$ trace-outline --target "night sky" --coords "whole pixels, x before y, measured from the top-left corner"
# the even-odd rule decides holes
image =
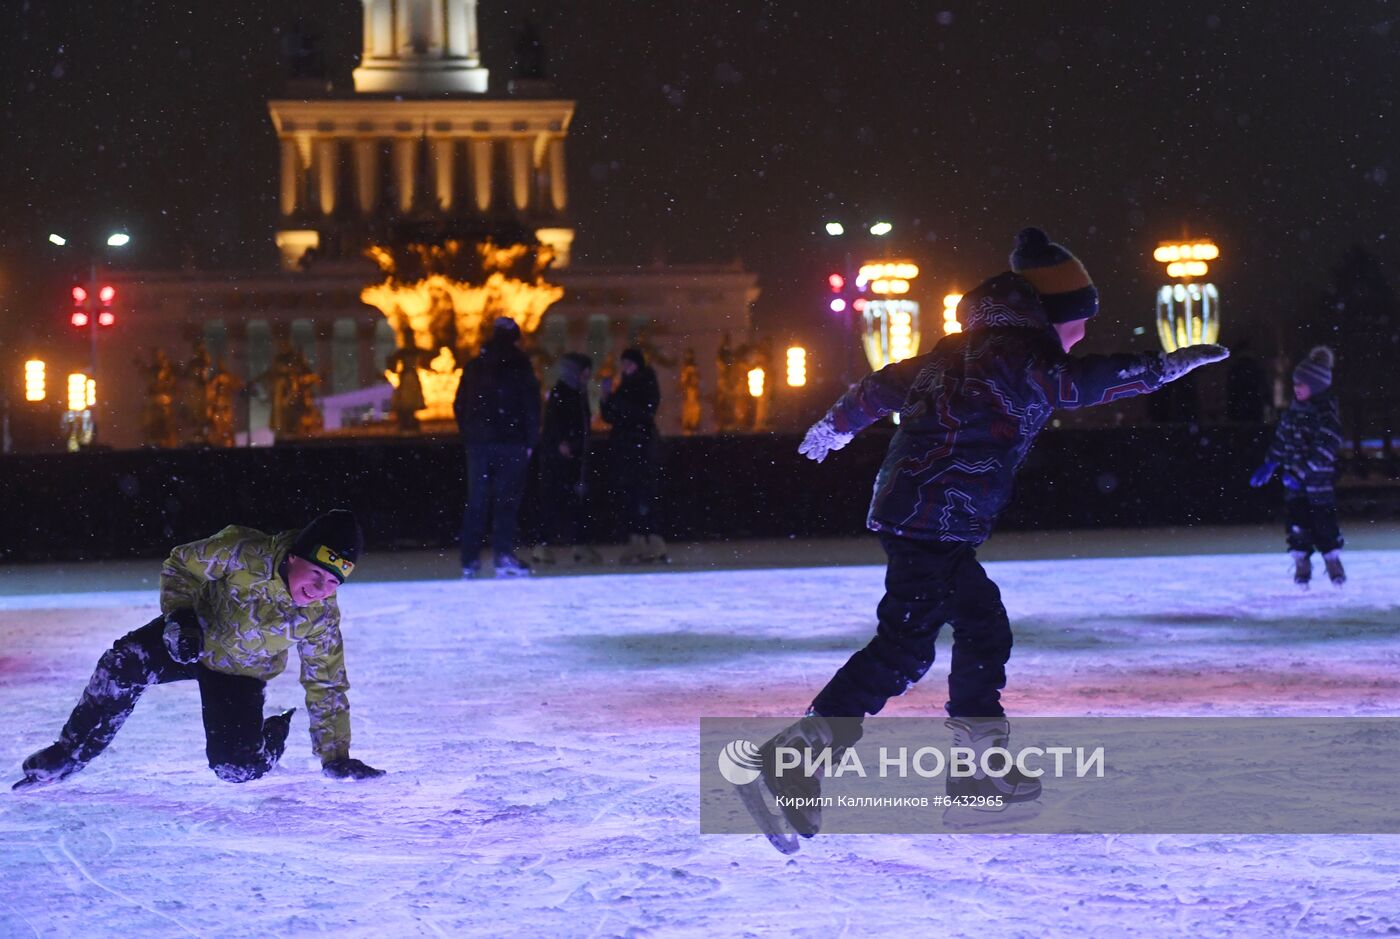
[[[818,233],[827,217],[854,227],[885,216],[895,224],[897,248],[923,265],[926,300],[1001,270],[1016,228],[1039,223],[1082,258],[1103,292],[1104,308],[1089,348],[1129,344],[1131,325],[1151,325],[1155,242],[1185,233],[1212,235],[1225,252],[1215,278],[1224,296],[1226,343],[1253,332],[1257,348],[1270,346],[1270,321],[1309,316],[1312,299],[1349,243],[1366,244],[1392,272],[1400,258],[1387,230],[1397,215],[1396,63],[1400,50],[1400,2],[1098,3],[1094,4],[889,0],[812,3],[646,3],[626,0],[517,4],[481,0],[482,52],[496,90],[511,76],[514,36],[529,16],[539,22],[559,95],[578,101],[569,154],[579,263],[741,260],[761,277],[760,328],[783,338],[821,321],[820,293],[833,245]],[[275,265],[276,142],[264,102],[283,93],[285,42],[299,28],[318,34],[330,79],[347,90],[361,37],[357,0],[245,0],[224,4],[8,0],[0,33],[4,133],[0,142],[0,305],[9,333],[63,320],[63,273],[43,239],[52,227],[95,234],[124,222],[138,243],[129,260],[140,267]],[[53,312],[39,301],[58,293]]]

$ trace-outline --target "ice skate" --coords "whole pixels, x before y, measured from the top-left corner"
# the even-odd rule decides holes
[[[792,833],[805,838],[813,837],[819,830],[821,822],[820,800],[823,771],[820,766],[809,776],[803,768],[819,761],[824,750],[831,749],[832,766],[839,762],[840,750],[833,747],[834,731],[825,717],[809,714],[765,742],[758,750],[759,777],[751,783],[736,787],[748,810],[775,848],[784,853],[794,853],[799,846]],[[798,765],[778,772],[779,748],[796,750],[802,755]]]
[[[946,785],[946,794],[956,802],[945,814],[945,820],[955,824],[964,820],[978,818],[977,813],[1000,813],[1016,804],[1033,802],[1041,796],[1041,785],[1038,779],[1026,775],[1013,766],[1002,776],[987,775],[982,768],[983,754],[993,748],[1009,749],[1009,722],[1004,718],[973,718],[957,717],[946,720],[945,726],[954,731],[953,747],[972,751],[972,763],[978,768],[973,776],[955,776],[950,772]],[[993,769],[999,770],[1005,767],[993,765]]]
[[[284,710],[264,720],[263,726],[264,746],[267,753],[274,765],[278,762],[285,751],[286,743],[289,732],[291,719],[298,708],[293,707]]]
[[[22,766],[24,777],[11,786],[13,791],[21,791],[53,784],[64,779],[83,768],[86,764],[74,758],[70,747],[65,746],[62,742],[57,742],[27,757]]]
[[[1290,557],[1294,560],[1293,582],[1302,590],[1309,590],[1312,573],[1312,565],[1309,553],[1301,551],[1290,551]]]
[[[512,553],[503,553],[495,556],[494,562],[495,570],[495,577],[500,578],[525,577],[531,575],[531,568]]]
[[[473,579],[479,577],[481,572],[481,562],[478,560],[473,560],[463,565],[462,572],[463,579]]]
[[[1334,550],[1323,555],[1326,572],[1331,582],[1335,587],[1340,588],[1346,583],[1347,577],[1340,556],[1340,550]]]

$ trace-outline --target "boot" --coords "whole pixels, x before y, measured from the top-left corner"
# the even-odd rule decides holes
[[[821,822],[820,794],[824,768],[819,764],[809,777],[803,769],[810,762],[816,765],[824,750],[831,749],[831,767],[838,766],[844,749],[833,747],[835,733],[827,718],[810,713],[771,738],[760,747],[763,783],[773,796],[801,800],[797,805],[779,804],[785,819],[799,835],[810,838],[818,832]],[[777,752],[779,747],[799,750],[802,758],[798,765],[778,773]]]
[[[531,559],[534,564],[541,565],[552,565],[557,562],[551,547],[545,544],[538,544],[532,550],[531,555]]]
[[[495,555],[495,577],[500,578],[519,577],[530,576],[531,568],[512,553],[504,553]]]
[[[1308,589],[1312,574],[1312,566],[1309,552],[1295,550],[1289,552],[1294,562],[1294,583],[1302,589]]]
[[[292,707],[265,719],[263,725],[264,748],[270,760],[271,765],[275,766],[285,751],[286,743],[290,727],[290,721],[297,708]]]
[[[22,765],[24,777],[12,786],[12,790],[19,791],[35,786],[44,785],[60,781],[82,769],[86,764],[76,758],[71,747],[59,741],[29,756]]]
[[[1345,584],[1347,578],[1340,556],[1340,548],[1323,554],[1323,558],[1327,575],[1334,586],[1340,588]]]
[[[646,536],[645,540],[650,557],[650,561],[661,564],[667,564],[671,563],[670,559],[667,553],[665,543],[661,536],[653,534]]]
[[[1038,779],[1027,776],[1013,766],[1004,776],[990,776],[983,773],[981,766],[983,754],[991,748],[1009,749],[1009,721],[1005,718],[976,718],[954,717],[945,721],[945,726],[952,730],[954,737],[953,746],[973,751],[973,762],[977,769],[974,776],[955,776],[949,773],[945,791],[949,797],[999,797],[1002,804],[1032,801],[1041,797],[1041,785]],[[1000,766],[992,765],[992,769],[1001,770]],[[988,809],[995,809],[996,805],[988,805]]]

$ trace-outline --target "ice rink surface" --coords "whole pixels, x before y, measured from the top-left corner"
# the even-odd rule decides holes
[[[25,754],[51,741],[109,642],[155,615],[154,563],[0,569],[0,717],[6,785],[0,799],[0,936],[871,936],[1364,936],[1400,934],[1400,838],[1385,836],[868,835],[819,837],[786,859],[759,837],[698,834],[698,717],[798,714],[833,671],[870,636],[883,570],[876,565],[789,566],[822,558],[878,560],[869,541],[768,547],[769,568],[712,570],[695,551],[673,572],[466,582],[450,579],[450,558],[381,560],[378,574],[342,588],[355,754],[391,774],[359,785],[324,780],[310,754],[304,709],[297,714],[284,764],[268,777],[240,787],[220,782],[205,765],[197,688],[191,682],[151,689],[108,753],[65,784],[21,795],[7,791]],[[1290,583],[1276,533],[1225,530],[1204,536],[1068,535],[1053,543],[1023,535],[1024,560],[990,560],[1017,633],[1005,702],[1011,715],[1395,715],[1400,712],[1396,531],[1375,529],[1346,553],[1351,581],[1341,592],[1322,581],[1302,595]],[[944,702],[947,635],[929,677],[886,713],[933,716]],[[269,685],[268,705],[302,705],[294,667]],[[1017,539],[997,536],[983,556],[1014,557]],[[1093,557],[1095,544],[1119,544],[1116,557]]]

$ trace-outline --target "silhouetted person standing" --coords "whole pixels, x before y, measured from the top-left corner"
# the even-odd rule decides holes
[[[514,555],[518,512],[526,480],[526,467],[539,435],[540,386],[528,357],[519,347],[520,329],[514,321],[504,316],[494,320],[492,334],[476,357],[464,367],[453,409],[466,447],[468,492],[461,539],[463,577],[477,576],[489,516],[496,577],[529,575],[530,569]]]
[[[632,347],[623,351],[619,368],[621,379],[615,392],[607,381],[602,388],[601,415],[611,428],[611,447],[612,465],[609,483],[611,489],[619,498],[626,516],[629,534],[628,547],[621,559],[623,563],[668,562],[665,545],[656,528],[654,507],[658,486],[657,430],[655,420],[660,398],[659,386],[654,370],[646,364],[645,356],[639,348]]]
[[[586,460],[592,414],[588,396],[588,383],[591,376],[592,359],[576,352],[562,356],[558,378],[545,403],[541,433],[539,467],[539,494],[541,510],[541,541],[532,556],[537,563],[553,563],[555,559],[549,546],[573,546],[574,561],[582,560],[584,553],[582,543],[582,506],[584,494]]]

